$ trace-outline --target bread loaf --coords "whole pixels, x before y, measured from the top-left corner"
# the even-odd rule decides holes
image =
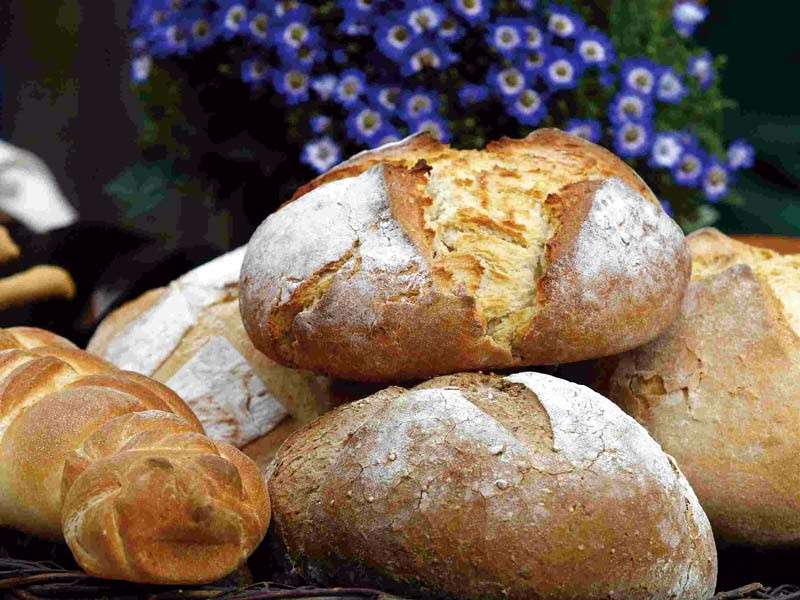
[[[525,600],[609,598],[707,600],[715,589],[716,553],[708,520],[680,471],[645,430],[606,399],[584,387],[542,374],[523,373],[504,378],[471,373],[437,378],[411,390],[393,387],[330,412],[287,440],[279,452],[269,486],[276,527],[297,569],[314,580],[382,586],[386,589],[438,598]]]
[[[290,369],[277,364],[255,349],[244,331],[238,305],[238,277],[245,248],[240,248],[191,271],[165,288],[153,290],[119,308],[104,320],[89,343],[88,350],[108,360],[120,368],[145,374],[165,384],[181,396],[193,410],[211,438],[241,447],[254,446],[265,447],[266,442],[258,442],[292,414],[297,424],[305,423],[332,407],[330,383],[325,377]],[[268,456],[260,451],[259,459]]]
[[[145,376],[119,370],[47,331],[28,328],[0,329],[0,524],[52,540],[65,539],[80,566],[90,574],[105,578],[154,583],[197,583],[215,580],[236,569],[260,543],[269,522],[270,510],[264,482],[256,465],[232,446],[210,440],[189,408],[170,390]]]
[[[688,236],[693,259],[693,276],[680,317],[663,336],[643,347],[606,361],[610,397],[645,426],[678,462],[700,498],[718,538],[738,544],[773,545],[800,545],[800,384],[800,255],[786,256],[741,244],[710,228]]]
[[[416,379],[454,371],[572,361],[611,354],[640,345],[664,330],[676,316],[689,276],[689,261],[682,232],[662,209],[650,190],[626,164],[604,149],[555,130],[540,130],[521,140],[502,139],[479,151],[456,151],[423,134],[358,156],[301,189],[297,198],[266,219],[250,240],[242,271],[241,306],[245,327],[256,347],[279,362],[347,379],[378,382]]]

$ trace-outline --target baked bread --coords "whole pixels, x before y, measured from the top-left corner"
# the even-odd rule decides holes
[[[716,576],[716,553],[709,523],[686,480],[672,461],[636,422],[592,390],[540,373],[522,373],[506,377],[464,374],[440,377],[410,390],[393,387],[330,412],[287,440],[278,454],[269,487],[277,531],[297,569],[313,580],[345,582],[434,597],[508,600],[601,598],[706,600],[713,593]]]
[[[246,329],[256,347],[278,362],[347,379],[378,382],[417,379],[456,371],[573,361],[621,352],[651,340],[675,319],[689,276],[689,260],[683,235],[636,173],[607,150],[556,130],[539,130],[522,140],[502,139],[479,151],[456,151],[424,134],[360,155],[300,189],[301,195],[266,219],[249,242],[241,279],[241,307]]]
[[[235,570],[261,542],[269,523],[270,509],[264,481],[256,465],[232,446],[210,440],[189,408],[169,388],[138,374],[120,371],[106,362],[76,348],[66,340],[42,330],[21,327],[0,330],[0,524],[48,539],[65,539],[81,568],[98,577],[153,583],[196,583],[213,581]]]
[[[785,256],[739,243],[710,228],[688,236],[693,259],[693,276],[680,317],[664,335],[649,344],[606,362],[609,396],[645,426],[666,451],[674,456],[696,491],[718,537],[731,543],[754,545],[800,545],[800,363],[800,255]]]
[[[277,364],[255,349],[244,331],[238,305],[238,279],[245,248],[239,248],[191,271],[166,287],[150,291],[117,309],[100,324],[87,349],[121,368],[147,375],[165,384],[181,396],[193,410],[212,439],[229,443],[241,448],[252,446],[262,448],[270,442],[261,440],[292,415],[298,424],[306,423],[331,407],[334,402],[330,392],[330,381],[324,377],[287,368]],[[260,451],[259,458],[267,456]]]

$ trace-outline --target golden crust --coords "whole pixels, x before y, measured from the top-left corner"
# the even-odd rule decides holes
[[[455,371],[574,361],[616,353],[649,341],[674,321],[690,274],[689,257],[681,231],[663,212],[647,186],[626,164],[606,150],[555,130],[540,130],[521,140],[502,139],[481,151],[455,151],[424,135],[356,156],[298,190],[294,200],[265,221],[250,241],[241,279],[241,308],[246,330],[256,347],[278,362],[343,378],[372,382],[412,380]],[[330,226],[331,220],[370,219],[350,228]],[[400,234],[370,243],[373,232],[399,229]],[[385,206],[374,203],[374,194],[384,197]],[[362,216],[368,206],[374,215]]]
[[[475,374],[441,377],[410,390],[391,388],[330,412],[283,443],[269,484],[276,527],[297,569],[312,580],[346,582],[428,597],[526,600],[536,598],[707,598],[713,591],[717,561],[708,523],[683,477],[643,430],[605,400],[581,387],[535,374],[523,374],[553,386],[552,392],[535,391],[516,380]],[[562,447],[562,438],[579,434],[586,456],[574,446]]]
[[[198,583],[214,580],[236,569],[257,546],[267,529],[270,511],[263,480],[255,464],[232,447],[213,442],[202,434],[202,427],[185,404],[166,387],[140,375],[124,372],[43,330],[7,329],[0,334],[0,410],[0,524],[51,539],[65,539],[83,569],[99,577],[154,583]]]
[[[707,512],[718,537],[729,542],[752,545],[800,545],[800,452],[796,433],[800,425],[800,338],[790,325],[786,309],[761,266],[780,259],[774,253],[737,243],[715,230],[705,230],[688,236],[696,271],[678,319],[660,338],[638,349],[606,361],[609,396],[645,426],[682,467]],[[784,277],[800,283],[800,262],[785,268]]]

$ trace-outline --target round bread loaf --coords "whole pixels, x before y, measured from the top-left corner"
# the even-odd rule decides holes
[[[308,422],[332,406],[329,380],[311,373],[290,369],[275,363],[255,349],[244,331],[238,305],[238,279],[245,248],[240,248],[195,269],[164,288],[153,290],[119,308],[103,321],[88,345],[89,351],[106,359],[119,368],[144,374],[164,383],[182,397],[195,413],[212,439],[226,442],[245,449],[254,448],[253,456],[263,465],[277,448],[273,441],[282,437],[268,434],[280,425],[280,431],[287,430],[287,419],[296,426]]]
[[[279,451],[269,485],[275,523],[295,567],[315,581],[382,586],[394,591],[460,599],[591,599],[598,598],[707,600],[713,592],[716,578],[716,552],[708,520],[681,472],[644,429],[609,401],[585,387],[539,373],[522,373],[503,378],[473,373],[439,377],[411,390],[393,387],[330,412],[290,438]]]
[[[689,260],[683,235],[636,173],[607,150],[556,130],[540,130],[521,140],[502,139],[483,150],[456,151],[423,134],[355,157],[301,189],[297,198],[266,219],[250,240],[242,271],[241,306],[245,326],[256,347],[279,362],[347,379],[378,382],[417,379],[457,371],[574,361],[621,352],[651,340],[675,319],[689,276]]]
[[[688,236],[693,259],[693,278],[679,319],[663,336],[643,347],[607,361],[608,395],[645,427],[678,462],[700,498],[718,538],[740,544],[775,545],[800,544],[800,308],[800,255],[784,256],[737,242],[714,230],[706,229]]]

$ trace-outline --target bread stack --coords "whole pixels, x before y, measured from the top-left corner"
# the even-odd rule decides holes
[[[456,151],[423,134],[356,156],[311,182],[260,226],[248,244],[121,308],[101,326],[88,348],[119,366],[145,375],[120,372],[43,334],[17,330],[0,358],[0,377],[12,378],[0,397],[0,450],[21,463],[0,465],[0,521],[43,535],[66,537],[83,567],[105,576],[143,581],[206,580],[244,560],[274,514],[276,534],[297,572],[313,583],[378,587],[412,597],[483,599],[708,599],[714,591],[718,561],[708,511],[717,535],[746,543],[796,543],[800,515],[795,444],[800,282],[798,261],[747,248],[709,230],[686,239],[641,179],[624,162],[597,146],[554,130],[540,130],[521,140],[502,139],[482,150]],[[587,359],[604,359],[606,389],[636,420],[594,390],[524,368]],[[330,378],[370,383],[384,389],[363,399],[338,406]],[[35,386],[16,376],[16,365],[43,361],[43,354],[71,367],[40,365]],[[270,502],[251,462],[221,440],[230,442],[270,464],[264,471]],[[85,412],[47,405],[76,394],[88,402]],[[46,460],[41,455],[47,430],[60,450]],[[195,544],[206,553],[197,565],[186,564]],[[494,369],[523,370],[505,377],[479,372]],[[144,376],[151,376],[184,397],[194,415],[172,392]],[[725,495],[715,491],[710,474],[721,478]],[[171,506],[164,520],[152,506]]]

